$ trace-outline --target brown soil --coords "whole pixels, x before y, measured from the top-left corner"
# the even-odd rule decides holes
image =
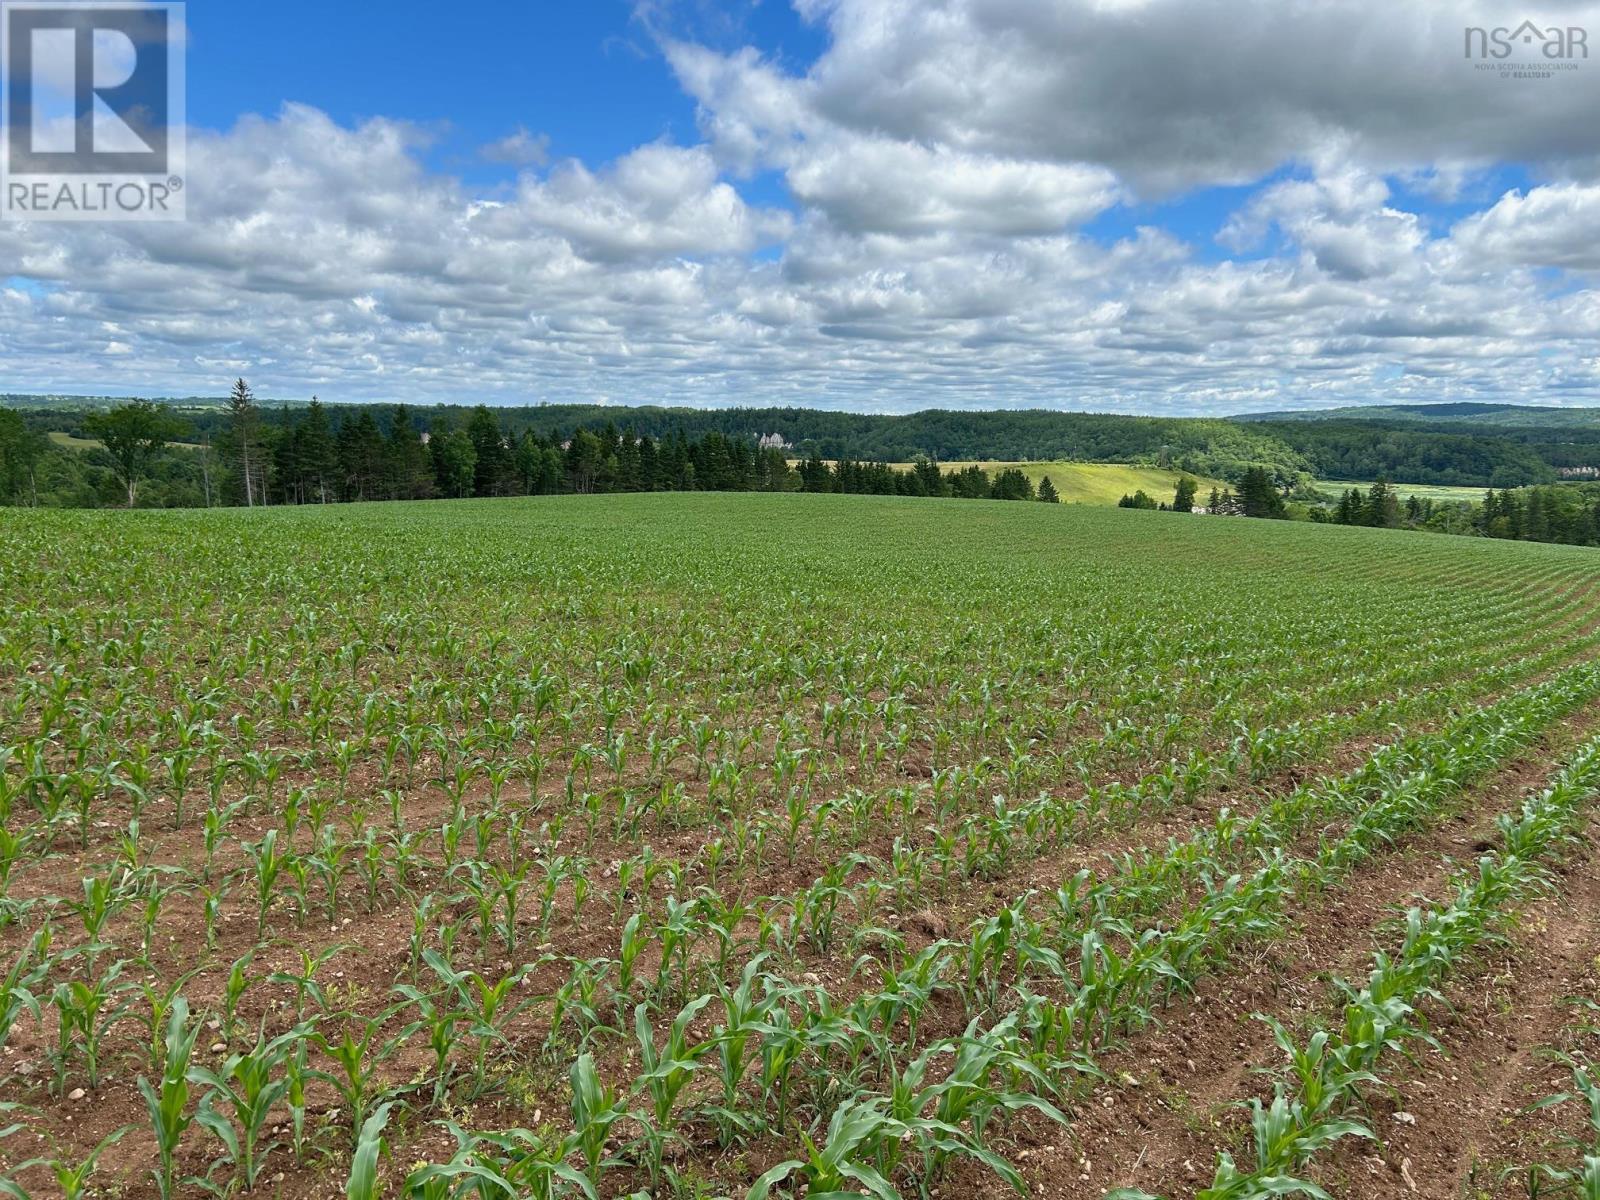
[[[1600,714],[1589,712],[1549,736],[1492,780],[1463,798],[1454,819],[1377,860],[1342,886],[1296,904],[1290,932],[1200,981],[1194,995],[1159,1014],[1159,1025],[1132,1037],[1124,1050],[1101,1061],[1113,1080],[1072,1111],[1070,1131],[1028,1118],[1014,1126],[1020,1164],[1035,1196],[1088,1200],[1116,1187],[1135,1187],[1166,1197],[1188,1196],[1211,1182],[1218,1150],[1230,1150],[1241,1164],[1249,1163],[1248,1136],[1238,1105],[1248,1097],[1271,1094],[1265,1071],[1282,1063],[1269,1028],[1254,1015],[1269,1013],[1292,1029],[1330,1010],[1331,980],[1364,977],[1377,944],[1391,945],[1405,907],[1440,898],[1455,864],[1495,845],[1495,818],[1543,784],[1564,752],[1600,723]],[[1574,931],[1522,949],[1517,970],[1508,973],[1531,997],[1510,1012],[1525,1014],[1534,1003],[1557,1030],[1571,1012],[1558,1002],[1577,985],[1546,973],[1551,959],[1591,970],[1600,944],[1600,877],[1588,860],[1568,866],[1557,886],[1562,900],[1532,907],[1517,936],[1546,927],[1559,909]],[[1444,1090],[1459,1068],[1439,1068],[1432,1128],[1445,1130],[1459,1160],[1428,1159],[1402,1142],[1425,1132],[1423,1101],[1411,1103],[1400,1071],[1393,1075],[1418,1122],[1414,1127],[1389,1119],[1390,1146],[1402,1146],[1394,1170],[1411,1154],[1410,1174],[1420,1184],[1441,1170],[1466,1178],[1468,1142],[1455,1136],[1469,1103],[1466,1090]],[[1394,1200],[1398,1175],[1376,1182],[1372,1191],[1348,1191],[1352,1160],[1365,1174],[1370,1156],[1363,1150],[1324,1157],[1334,1166],[1318,1174],[1335,1195]],[[1539,1094],[1506,1100],[1492,1120],[1549,1092],[1552,1073],[1535,1057]],[[1475,1196],[1459,1191],[1422,1193],[1440,1197]],[[1520,1042],[1531,1058],[1536,1042],[1525,1035]],[[1514,1028],[1532,1019],[1513,1015],[1504,1022]],[[964,1173],[957,1177],[975,1187],[983,1177]],[[1407,1110],[1387,1102],[1385,1114]]]

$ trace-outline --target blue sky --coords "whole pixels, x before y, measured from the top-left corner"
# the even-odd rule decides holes
[[[1599,404],[1600,60],[1546,79],[1501,77],[1495,63],[1463,61],[1462,28],[1505,20],[1490,0],[1397,8],[1377,0],[597,0],[582,4],[385,5],[190,2],[188,220],[177,225],[0,223],[0,390],[175,395],[214,393],[242,373],[267,397],[693,404],[776,403],[891,411],[928,407],[1045,407],[1183,414],[1447,399]],[[1565,0],[1561,20],[1600,28],[1600,1]]]
[[[524,128],[546,135],[551,155],[603,163],[651,140],[695,141],[695,103],[679,86],[650,33],[658,22],[722,45],[753,43],[780,60],[808,65],[826,45],[823,33],[781,2],[740,3],[651,19],[626,0],[494,2],[457,6],[398,0],[383,5],[381,20],[368,5],[284,0],[268,5],[191,0],[187,10],[192,43],[188,94],[191,122],[224,129],[245,113],[271,113],[288,99],[312,105],[347,125],[377,116],[409,120],[437,131],[438,143],[427,157],[438,166],[484,182],[510,178],[512,172],[477,159],[476,148]]]

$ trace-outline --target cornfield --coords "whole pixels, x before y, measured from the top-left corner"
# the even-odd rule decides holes
[[[38,1196],[665,1197],[1199,1196],[1600,1195],[1600,1095],[1583,1005],[1487,1008],[1528,1050],[1501,1081],[1518,1132],[1461,1098],[1488,1084],[1452,1040],[1455,1003],[1487,977],[1512,995],[1539,972],[1538,922],[1564,921],[1577,992],[1600,954],[1600,904],[1584,880],[1591,803],[1600,787],[1600,588],[1591,550],[1091,509],[824,496],[680,494],[183,513],[0,513],[0,1195]]]

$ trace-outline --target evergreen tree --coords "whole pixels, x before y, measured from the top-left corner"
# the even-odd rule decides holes
[[[652,491],[660,489],[660,459],[656,442],[646,435],[640,439],[638,450],[639,462],[640,490]]]
[[[523,493],[530,495],[542,494],[541,479],[544,456],[544,445],[533,431],[524,431],[517,443],[514,455],[514,463]]]
[[[949,488],[936,461],[920,454],[913,462],[912,474],[918,479],[921,489],[921,494],[931,497],[949,495]]]
[[[1038,501],[1053,504],[1059,503],[1059,495],[1049,475],[1044,475],[1041,480],[1038,489]]]
[[[1381,477],[1370,488],[1364,506],[1365,523],[1372,527],[1387,528],[1398,528],[1400,524],[1400,507],[1398,497],[1386,478]]]
[[[1542,489],[1534,488],[1528,490],[1520,536],[1525,540],[1536,541],[1546,541],[1550,539],[1550,524]]]
[[[258,499],[265,505],[265,465],[260,430],[260,414],[251,389],[243,378],[238,378],[228,399],[229,439],[231,453],[237,462],[247,507],[253,507]]]
[[[1285,514],[1285,505],[1266,470],[1256,465],[1246,470],[1239,486],[1239,500],[1244,516],[1260,518],[1282,518]]]
[[[568,442],[565,463],[567,476],[572,490],[581,494],[594,493],[602,464],[602,445],[599,438],[586,430],[579,429]]]
[[[1020,469],[1008,468],[998,473],[991,486],[991,498],[1002,500],[1017,500],[1027,501],[1035,499],[1033,484]]]
[[[952,474],[947,477],[952,495],[959,498],[972,499],[988,499],[991,492],[991,482],[987,473],[980,467],[974,464]]]
[[[466,431],[474,447],[475,461],[474,494],[487,497],[506,494],[508,481],[513,477],[511,455],[498,419],[485,405],[480,404],[474,408],[468,420]]]
[[[336,438],[336,449],[346,499],[359,501],[380,498],[385,494],[386,455],[384,438],[370,410],[363,409],[356,419],[343,421]]]
[[[641,490],[641,459],[639,442],[630,430],[625,430],[619,441],[616,453],[615,487],[618,491],[635,492]]]
[[[325,504],[329,498],[329,486],[335,475],[338,464],[333,436],[326,409],[317,397],[313,396],[304,418],[297,426],[298,444],[296,462],[303,485],[303,499]]]
[[[816,493],[834,491],[834,476],[825,462],[814,453],[804,460],[800,468],[801,490]]]
[[[434,482],[430,455],[413,423],[407,406],[402,404],[395,407],[386,452],[389,493],[394,499],[422,499],[433,495]]]
[[[1171,510],[1178,512],[1192,512],[1197,492],[1197,485],[1195,480],[1186,475],[1181,477],[1176,487]]]

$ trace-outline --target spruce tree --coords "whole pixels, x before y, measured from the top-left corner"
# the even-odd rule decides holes
[[[1174,512],[1192,512],[1197,492],[1197,486],[1195,480],[1186,475],[1181,477],[1176,487],[1171,507]]]
[[[298,440],[297,466],[305,485],[306,499],[314,495],[318,503],[327,503],[329,484],[334,477],[337,465],[334,441],[326,409],[317,397],[313,396],[304,419],[297,428]]]
[[[1397,528],[1400,524],[1400,507],[1398,497],[1386,478],[1381,477],[1372,486],[1366,499],[1365,508],[1365,523],[1373,527],[1386,528]]]
[[[1244,516],[1262,518],[1281,518],[1286,514],[1283,501],[1266,470],[1260,467],[1251,467],[1245,473],[1240,483],[1238,496]]]
[[[416,499],[427,498],[433,494],[433,476],[430,455],[411,419],[409,409],[403,403],[394,409],[391,427],[386,448],[388,493],[395,499]]]
[[[259,413],[252,390],[243,378],[239,378],[233,387],[228,402],[231,450],[238,461],[247,507],[253,507],[259,495],[262,504],[266,503],[264,483],[265,470],[260,442]]]
[[[485,405],[479,404],[473,411],[468,421],[467,432],[475,451],[474,495],[493,496],[503,494],[505,484],[511,472],[511,456],[498,420]]]

